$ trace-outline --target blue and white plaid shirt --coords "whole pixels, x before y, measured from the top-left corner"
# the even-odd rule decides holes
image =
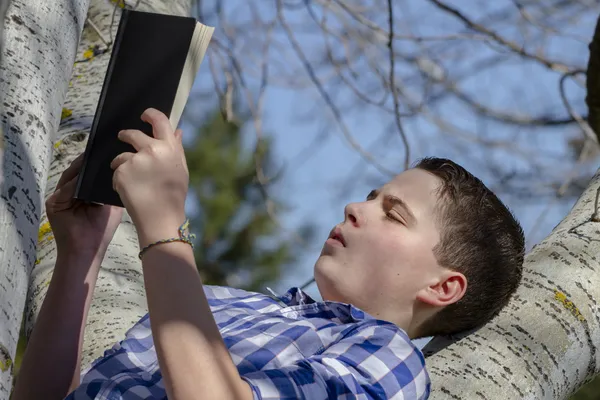
[[[391,323],[375,319],[354,306],[333,302],[316,302],[296,287],[280,298],[225,287],[205,286],[205,292],[224,341],[242,378],[249,383],[256,399],[402,399],[406,400],[427,399],[430,392],[430,383],[422,353],[413,344],[405,332]],[[125,399],[167,399],[152,338],[149,318],[147,314],[127,332],[125,339],[108,350],[83,373],[81,385],[67,396],[66,400],[94,399],[110,400]]]

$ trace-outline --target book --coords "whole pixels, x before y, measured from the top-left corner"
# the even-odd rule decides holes
[[[124,9],[121,17],[84,155],[84,159],[77,182],[74,198],[90,203],[107,204],[124,207],[122,201],[112,185],[113,171],[110,167],[112,160],[122,152],[135,152],[133,146],[118,140],[118,132],[125,129],[137,129],[152,137],[152,126],[139,119],[147,108],[154,108],[168,115],[172,128],[176,129],[215,28],[199,23],[195,18],[153,13]]]

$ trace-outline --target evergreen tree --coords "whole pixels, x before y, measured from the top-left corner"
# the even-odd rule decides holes
[[[263,291],[266,284],[277,279],[283,268],[293,265],[303,246],[292,239],[284,239],[284,230],[268,213],[262,189],[257,177],[255,155],[259,159],[265,175],[269,177],[272,169],[271,142],[266,137],[260,140],[256,150],[244,148],[241,132],[244,122],[230,122],[225,120],[220,112],[210,115],[205,124],[198,129],[197,135],[191,143],[186,145],[186,155],[190,176],[190,195],[198,212],[190,216],[192,233],[196,233],[195,256],[204,284],[229,285],[250,290]],[[300,228],[300,236],[306,244],[311,236],[312,227],[307,225]],[[279,218],[285,210],[284,205],[269,194],[269,199],[275,203],[275,213]],[[268,182],[267,190],[280,180],[276,177]]]

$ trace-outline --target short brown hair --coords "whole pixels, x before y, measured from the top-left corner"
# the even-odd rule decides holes
[[[440,231],[440,241],[433,249],[436,259],[441,266],[464,274],[467,279],[467,289],[462,299],[444,308],[424,323],[419,330],[419,336],[445,335],[473,329],[486,323],[496,316],[507,303],[521,281],[525,247],[525,240],[522,227],[511,212],[484,183],[461,166],[450,160],[430,157],[420,160],[414,167],[428,172],[438,177],[442,182],[438,191],[439,200],[436,212]]]

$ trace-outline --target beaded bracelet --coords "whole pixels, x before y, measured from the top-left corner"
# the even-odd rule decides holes
[[[192,240],[197,236],[194,234],[190,234],[188,229],[189,223],[189,219],[186,219],[184,223],[178,228],[179,237],[177,238],[163,239],[153,243],[149,244],[142,249],[139,253],[138,257],[141,259],[144,252],[153,246],[160,244],[174,242],[182,242],[190,244],[193,249],[194,247]]]

